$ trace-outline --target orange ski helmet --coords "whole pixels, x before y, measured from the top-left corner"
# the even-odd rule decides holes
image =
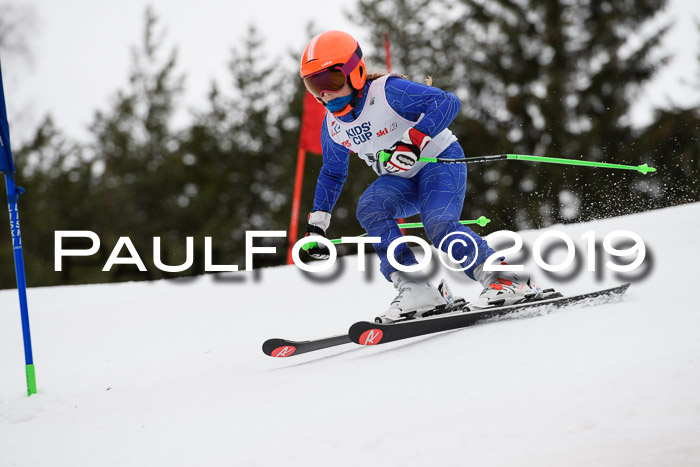
[[[304,81],[307,88],[314,96],[319,97],[322,91],[335,91],[340,89],[346,81],[350,83],[351,87],[357,90],[362,90],[366,82],[366,68],[361,49],[358,42],[348,33],[333,30],[324,32],[314,37],[307,45],[302,55],[301,61],[300,74]]]

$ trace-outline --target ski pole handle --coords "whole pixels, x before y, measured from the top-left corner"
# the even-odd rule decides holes
[[[463,225],[476,224],[482,227],[486,226],[491,220],[485,217],[486,216],[482,216],[477,219],[473,220],[460,220],[459,223]],[[423,227],[423,223],[417,222],[419,223],[409,223],[397,224],[400,229],[420,228]],[[318,246],[318,242],[306,242],[301,248],[305,251]],[[330,240],[332,244],[342,244],[342,238]],[[364,237],[368,235],[365,233],[356,237]]]

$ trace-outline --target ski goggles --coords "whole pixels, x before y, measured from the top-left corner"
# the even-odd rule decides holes
[[[335,66],[325,69],[313,74],[303,77],[304,84],[311,94],[319,98],[323,91],[334,92],[340,90],[348,80],[348,76],[361,60],[362,56],[362,52],[358,44],[357,49],[346,63],[341,66]]]

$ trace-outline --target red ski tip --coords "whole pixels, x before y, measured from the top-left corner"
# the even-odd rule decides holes
[[[378,329],[372,329],[365,331],[360,337],[358,342],[362,345],[374,345],[379,344],[383,336],[383,332]]]
[[[281,346],[283,347],[279,347],[272,351],[271,356],[274,357],[288,357],[290,356],[296,351],[296,347],[292,346]]]

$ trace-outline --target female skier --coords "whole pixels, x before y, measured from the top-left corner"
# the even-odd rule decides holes
[[[525,274],[499,271],[484,271],[484,261],[494,252],[482,238],[458,221],[463,208],[467,179],[467,165],[419,162],[419,157],[462,158],[464,153],[456,138],[448,128],[460,110],[461,103],[455,95],[430,86],[416,83],[396,75],[368,76],[359,43],[350,35],[340,31],[327,31],[313,38],[302,53],[300,74],[307,88],[328,111],[322,127],[323,165],[317,181],[313,208],[308,217],[307,234],[325,236],[330,224],[331,214],[347,177],[350,152],[356,152],[379,176],[361,196],[357,208],[357,218],[369,236],[382,238],[374,247],[380,259],[381,271],[400,293],[379,318],[385,322],[396,321],[409,314],[419,317],[424,313],[446,303],[446,292],[433,287],[425,274],[400,272],[386,259],[390,242],[402,236],[396,220],[420,213],[428,239],[437,247],[448,234],[459,232],[455,237],[463,240],[452,245],[452,258],[464,258],[465,274],[484,285],[478,303],[484,306],[513,303],[539,297],[541,293]],[[409,247],[403,242],[395,251],[395,259],[400,265],[413,266],[417,261]],[[307,251],[314,259],[328,259],[330,252],[321,243]],[[378,157],[382,150],[391,156],[387,159]],[[448,252],[449,242],[443,242],[442,250]],[[471,236],[473,243],[462,234]]]

